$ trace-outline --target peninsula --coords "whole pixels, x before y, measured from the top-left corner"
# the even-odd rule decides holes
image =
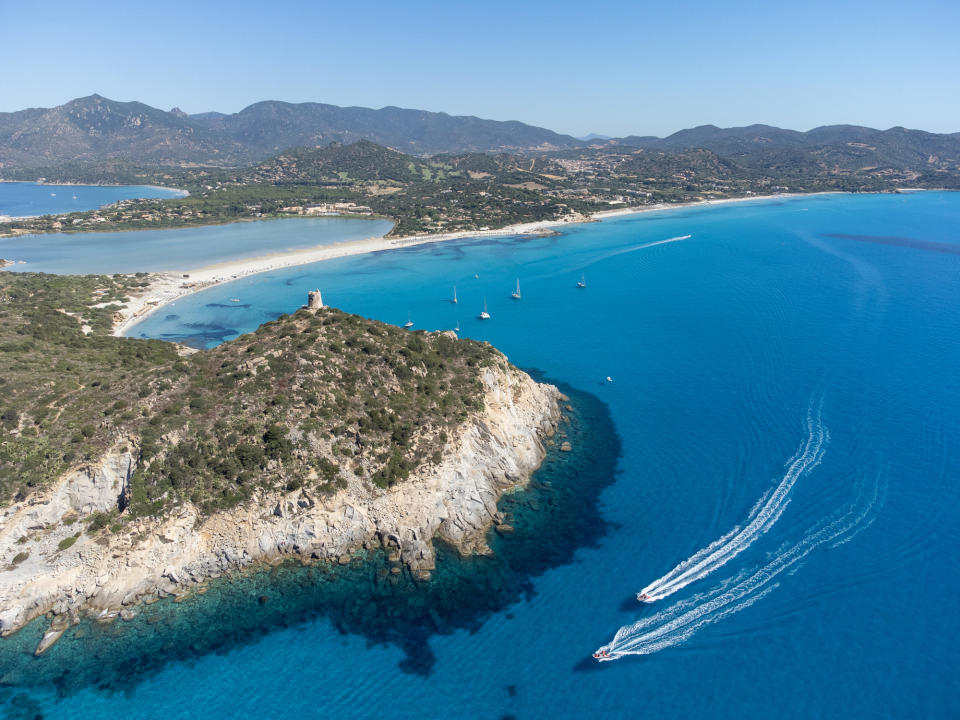
[[[349,562],[354,552],[384,547],[397,567],[426,580],[434,564],[432,538],[441,538],[464,553],[486,552],[485,532],[501,519],[495,505],[502,492],[525,483],[545,455],[545,442],[559,423],[561,394],[552,386],[536,383],[488,344],[459,339],[452,333],[411,332],[321,306],[302,309],[209,351],[187,353],[166,342],[111,337],[113,315],[149,281],[143,276],[52,276],[0,273],[0,322],[3,442],[0,446],[0,562],[0,633],[8,635],[42,614],[52,621],[38,652],[42,652],[86,612],[105,619],[135,614],[138,602],[187,593],[223,573],[289,556],[307,562]]]

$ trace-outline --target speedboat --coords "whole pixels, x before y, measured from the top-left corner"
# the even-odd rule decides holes
[[[654,599],[644,592],[641,592],[636,595],[638,601],[644,603],[650,603],[654,602]]]
[[[598,650],[592,654],[595,659],[600,660],[606,659],[610,659],[609,651],[605,650]]]

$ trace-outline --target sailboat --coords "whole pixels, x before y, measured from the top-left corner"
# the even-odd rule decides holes
[[[460,330],[459,324],[459,320],[457,320],[455,326],[454,330],[455,332],[459,332]]]
[[[585,276],[581,274],[581,280],[577,283],[577,287],[580,288],[584,288],[586,287],[585,280]]]
[[[407,329],[411,328],[414,324],[411,319],[410,314],[408,311],[408,321],[402,326],[406,329]]]
[[[453,296],[451,302],[454,304],[458,304],[458,300],[456,291],[456,287],[454,284],[453,289]]]
[[[479,314],[479,319],[483,320],[490,319],[491,317],[487,310],[487,304],[485,296],[484,299],[484,306],[483,311]]]
[[[522,296],[521,295],[520,287],[518,278],[516,284],[516,289],[511,295],[512,299],[520,300]]]

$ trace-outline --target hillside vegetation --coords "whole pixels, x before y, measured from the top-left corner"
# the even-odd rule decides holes
[[[188,499],[207,512],[239,503],[258,488],[297,489],[321,493],[343,486],[349,473],[381,488],[399,482],[422,463],[438,462],[449,433],[472,411],[483,408],[479,369],[506,361],[489,345],[442,335],[408,331],[327,308],[284,316],[215,349],[180,357],[174,344],[109,336],[111,316],[126,294],[146,278],[134,276],[60,276],[0,272],[0,502],[23,499],[69,469],[93,463],[109,450],[131,450],[140,460],[120,517],[155,514]]]
[[[189,189],[189,198],[126,201],[92,212],[18,220],[0,224],[0,235],[34,232],[141,229],[200,225],[297,214],[357,214],[382,216],[394,221],[393,236],[493,229],[520,223],[575,220],[604,209],[781,193],[895,191],[902,187],[960,189],[960,136],[896,128],[883,131],[854,126],[832,126],[801,132],[760,125],[737,128],[697,127],[662,138],[634,136],[585,142],[528,126],[388,108],[379,111],[314,104],[259,103],[232,116],[209,112],[197,117],[92,96],[52,109],[0,114],[0,173],[7,179],[164,185]]]

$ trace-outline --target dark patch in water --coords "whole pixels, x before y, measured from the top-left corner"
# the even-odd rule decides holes
[[[199,349],[203,349],[220,344],[227,340],[240,334],[238,330],[231,328],[219,328],[219,326],[207,326],[209,331],[189,334],[171,333],[160,334],[158,338],[168,341]]]
[[[195,323],[183,323],[181,327],[198,331],[193,333],[163,333],[157,336],[149,336],[199,349],[204,349],[221,343],[240,334],[239,330],[216,324],[193,322]],[[146,335],[141,333],[141,337],[149,337]]]
[[[230,303],[214,303],[206,303],[204,307],[213,308],[250,308],[252,304]]]
[[[168,321],[173,321],[177,320],[181,317],[180,316],[176,314],[169,314],[165,316],[165,320]]]
[[[618,610],[621,612],[628,612],[635,613],[644,606],[637,600],[636,595],[631,595],[623,600],[619,606]]]
[[[879,236],[855,234],[831,233],[825,233],[822,237],[851,240],[890,246],[924,250],[948,254],[960,255],[960,245],[932,241],[928,241],[898,236]]]
[[[225,329],[224,326],[214,324],[198,322],[188,322],[181,325],[187,328],[198,330],[210,330],[216,332]]]
[[[406,570],[395,576],[384,552],[374,551],[348,565],[302,566],[294,561],[276,568],[226,577],[211,583],[208,593],[177,604],[169,600],[138,608],[139,615],[130,622],[119,621],[106,626],[85,620],[71,630],[41,659],[31,655],[47,625],[42,618],[0,643],[0,686],[54,688],[63,697],[94,686],[105,692],[131,692],[141,680],[163,669],[168,663],[189,661],[209,653],[226,653],[271,631],[326,617],[340,632],[363,635],[371,644],[394,644],[406,652],[400,667],[405,672],[428,676],[436,662],[427,641],[435,634],[449,634],[459,629],[476,630],[492,615],[536,593],[532,580],[549,569],[571,562],[578,548],[595,545],[607,531],[598,507],[599,492],[614,479],[621,445],[607,407],[597,397],[563,386],[574,408],[564,429],[574,450],[566,453],[552,449],[527,488],[504,496],[498,505],[515,531],[506,538],[491,530],[487,538],[494,555],[461,558],[455,550],[437,542],[437,568],[430,582],[415,581]]]
[[[4,717],[8,720],[44,720],[41,705],[25,693],[15,693],[9,688],[3,688],[0,692],[0,706],[5,710]]]
[[[288,279],[284,281],[286,286],[292,286],[296,284],[300,284],[303,280],[312,277],[308,274],[301,274],[294,277]]]

